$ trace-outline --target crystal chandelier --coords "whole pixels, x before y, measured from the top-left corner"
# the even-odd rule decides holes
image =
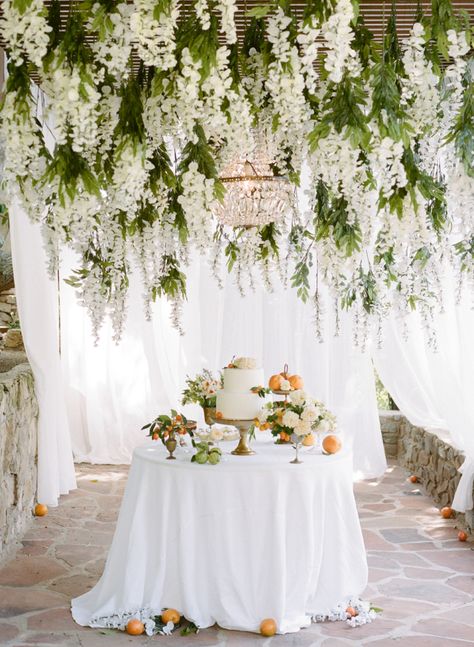
[[[261,226],[284,219],[287,213],[291,212],[294,206],[294,188],[286,177],[274,174],[270,157],[259,145],[251,156],[234,159],[224,170],[220,178],[226,189],[223,201],[215,204],[215,214],[218,220],[223,224],[235,227],[246,227]]]

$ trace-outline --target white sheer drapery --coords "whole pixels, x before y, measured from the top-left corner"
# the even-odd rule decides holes
[[[41,232],[39,224],[32,224],[23,210],[16,203],[10,210],[10,233],[15,284],[18,308],[25,347],[35,380],[35,389],[39,407],[38,434],[38,469],[37,500],[51,506],[57,505],[59,496],[76,487],[75,475],[65,403],[59,352],[57,284],[48,277],[46,269],[46,256],[43,249]]]
[[[169,307],[165,300],[156,304],[152,323],[144,320],[137,276],[132,276],[127,322],[123,339],[118,346],[113,342],[110,328],[103,329],[99,346],[94,346],[87,314],[77,303],[73,290],[63,282],[61,292],[63,358],[73,447],[76,460],[101,463],[128,462],[134,447],[143,440],[142,425],[164,410],[178,406],[186,375],[195,373],[206,367],[216,371],[230,361],[233,355],[255,356],[261,360],[267,375],[281,371],[285,362],[289,362],[291,370],[304,376],[308,390],[334,410],[347,444],[353,445],[355,470],[359,477],[372,477],[382,474],[386,465],[380,432],[372,368],[369,357],[353,347],[350,320],[338,338],[328,328],[325,343],[317,344],[311,318],[311,308],[298,300],[293,291],[277,287],[272,295],[262,288],[242,298],[231,279],[227,277],[224,289],[218,290],[205,262],[196,258],[189,272],[188,299],[183,312],[183,324],[186,334],[181,338],[169,321]],[[186,407],[186,414],[202,419],[198,407]],[[74,264],[69,263],[65,276]]]
[[[468,294],[464,293],[459,306],[455,302],[456,287],[453,275],[447,269],[443,284],[444,300],[444,313],[435,316],[435,328],[437,340],[437,352],[429,344],[429,335],[418,312],[411,313],[406,321],[408,336],[404,339],[402,323],[392,314],[385,324],[383,348],[374,353],[375,364],[381,378],[402,412],[413,424],[432,429],[436,434],[441,430],[449,430],[450,442],[465,452],[466,458],[461,469],[462,476],[452,503],[452,508],[463,512],[473,508],[474,456],[474,362],[474,312],[470,306]]]

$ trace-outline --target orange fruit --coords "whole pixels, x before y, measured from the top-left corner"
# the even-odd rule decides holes
[[[220,411],[216,411],[215,417],[219,420],[219,419],[223,419],[223,413]]]
[[[177,414],[175,418],[176,422],[181,422],[182,420],[182,416],[179,414]]]
[[[448,519],[452,517],[453,515],[453,511],[451,507],[447,506],[441,509],[440,513],[443,518]]]
[[[312,433],[311,433],[304,437],[304,438],[302,442],[303,446],[310,446],[314,445],[314,437]]]
[[[139,620],[135,618],[131,618],[128,622],[126,626],[126,632],[130,635],[140,635],[144,633],[145,628],[143,623]]]
[[[350,606],[346,608],[346,612],[350,617],[354,617],[358,615],[357,611],[351,606]]]
[[[157,440],[159,439],[159,435],[156,431],[155,433],[153,433],[152,438],[153,440]]]
[[[269,382],[269,388],[273,390],[277,390],[277,392],[280,388],[281,380],[281,375],[277,374],[271,376]]]
[[[296,374],[289,377],[288,380],[290,383],[291,387],[295,390],[303,389],[304,387],[304,383],[302,377]]]
[[[275,620],[271,618],[267,618],[262,621],[260,625],[260,631],[261,635],[267,637],[274,636],[277,630],[277,626]]]
[[[412,483],[417,483],[418,481],[418,477],[416,475],[412,475],[409,477],[409,481]]]
[[[333,454],[337,452],[341,449],[341,442],[337,436],[333,435],[329,435],[324,438],[322,445],[324,451],[329,454]]]
[[[35,516],[44,516],[48,514],[48,507],[44,504],[37,503],[35,507],[34,512]]]
[[[284,441],[286,442],[290,440],[290,435],[285,432],[280,432],[280,440]]]
[[[165,610],[162,614],[162,621],[165,625],[169,622],[173,622],[174,625],[178,624],[181,618],[180,614],[176,609],[170,608]]]
[[[458,540],[462,542],[464,542],[467,540],[468,536],[466,532],[464,531],[459,531],[458,536]]]

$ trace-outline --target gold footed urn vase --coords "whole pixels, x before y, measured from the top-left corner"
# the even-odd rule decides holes
[[[212,426],[216,421],[216,408],[214,407],[202,407],[203,411],[204,419],[205,423],[209,426]]]

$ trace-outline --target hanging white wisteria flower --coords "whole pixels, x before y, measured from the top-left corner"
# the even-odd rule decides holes
[[[108,73],[119,81],[127,78],[130,70],[130,58],[132,50],[132,33],[129,28],[131,14],[134,7],[126,2],[121,2],[115,6],[113,11],[109,12],[103,4],[97,2],[92,5],[92,12],[87,27],[93,32],[97,34],[97,39],[92,42],[91,47],[94,53],[96,61],[107,69]]]
[[[351,0],[337,0],[334,11],[326,22],[322,25],[321,33],[324,38],[328,51],[324,62],[324,66],[329,75],[329,79],[335,83],[339,83],[342,79],[343,73],[347,70],[351,75],[356,75],[360,69],[357,59],[357,54],[351,45],[354,35],[351,23],[354,18],[354,9]]]
[[[73,151],[88,153],[95,150],[99,137],[98,120],[101,95],[95,84],[93,72],[90,66],[70,66],[61,57],[54,61],[43,86],[45,92],[49,98],[47,105],[47,116],[51,116],[51,120],[54,125],[56,141],[58,145],[63,144],[70,138]]]
[[[49,33],[53,30],[47,21],[47,10],[42,0],[2,0],[2,16],[0,20],[0,33],[7,46],[9,57],[15,65],[20,65],[27,59],[37,67],[41,69],[42,61],[46,54],[49,40]]]
[[[237,9],[235,0],[217,0],[217,7],[221,14],[221,28],[226,37],[226,42],[231,45],[237,41],[237,34],[235,22],[235,14]]]
[[[8,76],[2,100],[1,124],[4,149],[2,197],[10,204],[15,197],[42,227],[50,270],[55,271],[61,247],[67,244],[80,257],[71,281],[90,313],[95,334],[106,316],[111,318],[117,339],[124,325],[130,268],[140,271],[146,315],[150,317],[152,300],[167,296],[173,321],[179,328],[181,307],[186,294],[186,267],[194,249],[206,257],[219,284],[222,265],[233,273],[242,295],[259,283],[270,292],[276,282],[292,286],[301,298],[313,304],[318,338],[322,339],[325,288],[339,330],[342,308],[354,308],[354,342],[363,348],[371,326],[380,331],[382,318],[392,307],[402,314],[418,305],[427,327],[435,307],[442,307],[441,266],[448,261],[460,274],[459,284],[474,287],[474,148],[474,108],[472,76],[472,33],[445,0],[442,9],[414,22],[400,50],[394,11],[387,20],[383,52],[360,20],[357,0],[309,3],[300,21],[282,4],[252,7],[243,22],[235,18],[243,9],[233,0],[198,0],[183,11],[179,0],[85,0],[71,12],[64,27],[53,4],[48,11],[40,0],[4,0],[0,28],[8,58]],[[301,213],[281,195],[294,196],[300,180],[307,192],[298,191]],[[41,79],[42,100],[37,103],[31,75]],[[45,145],[43,132],[56,138],[50,151]],[[243,212],[253,216],[241,226]],[[42,127],[46,118],[51,134]]]
[[[434,72],[432,62],[426,59],[425,48],[427,40],[425,29],[421,23],[415,23],[411,29],[409,38],[403,42],[404,46],[403,64],[407,77],[402,79],[402,103],[406,105],[406,110],[411,122],[411,126],[415,136],[425,134],[435,130],[440,108],[439,78]]]
[[[175,48],[175,32],[179,15],[178,0],[164,0],[158,5],[155,0],[134,0],[133,4],[134,8],[130,21],[131,30],[134,38],[137,42],[138,54],[146,66],[154,66],[160,69],[171,69],[176,65]]]

